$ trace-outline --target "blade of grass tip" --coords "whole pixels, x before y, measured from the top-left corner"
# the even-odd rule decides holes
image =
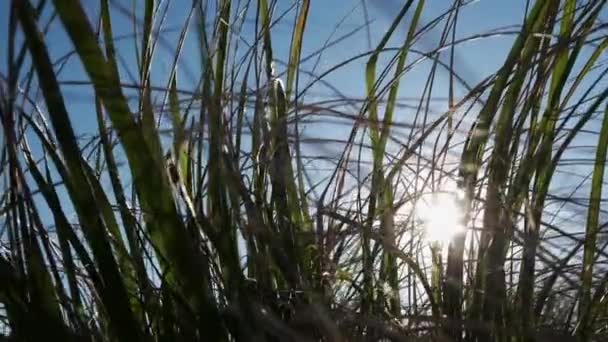
[[[549,93],[549,101],[556,102],[553,98],[560,95],[565,84],[574,61],[576,57],[570,57],[570,52],[567,45],[560,48],[556,57],[555,64],[552,70],[552,78]],[[564,6],[560,26],[559,39],[564,42],[570,40],[574,26],[574,19],[576,7],[576,0],[566,0]],[[581,42],[580,40],[576,42]]]
[[[284,150],[289,147],[284,145],[287,143],[282,139],[286,134],[286,125],[280,121],[278,113],[283,111],[285,104],[277,100],[278,96],[278,80],[271,79],[269,83],[269,114],[269,129],[265,134],[265,143],[270,165],[269,171],[271,188],[271,205],[276,212],[275,226],[279,233],[285,246],[286,251],[289,255],[290,262],[298,262],[292,257],[295,257],[294,233],[292,225],[291,215],[289,208],[287,193],[288,171],[283,172],[283,168],[291,166],[290,161],[285,159],[285,155]],[[298,286],[299,284],[297,279],[291,279],[293,286]],[[298,274],[302,271],[298,269]]]
[[[264,120],[265,113],[262,96],[257,94],[252,123],[251,154],[253,157],[254,166],[253,177],[253,186],[254,196],[257,204],[261,206],[264,201],[264,197],[265,189],[264,184],[266,176],[267,163],[266,160],[266,149],[264,145],[264,131],[267,130],[265,119]]]
[[[184,128],[184,123],[181,117],[179,107],[179,100],[177,90],[177,74],[172,77],[169,93],[169,100],[173,131],[173,154],[179,168],[180,175],[184,180],[188,173],[188,153],[186,136]]]
[[[597,238],[599,232],[601,204],[606,157],[608,149],[608,104],[603,114],[602,124],[598,141],[592,179],[587,219],[581,276],[581,290],[579,306],[579,315],[582,319],[579,323],[577,330],[580,337],[584,340],[589,339],[588,323],[589,313],[592,309],[591,294],[593,283],[594,257],[595,259]]]
[[[405,68],[405,63],[407,59],[409,50],[413,41],[425,3],[425,0],[419,1],[409,27],[406,39],[399,52],[399,56],[395,70],[394,77],[390,88],[388,100],[386,104],[379,145],[382,152],[385,150],[394,114],[400,84],[400,80]]]
[[[196,141],[197,146],[196,149],[197,153],[196,158],[196,174],[194,175],[196,187],[196,189],[202,189],[204,186],[204,182],[208,169],[209,168],[204,166],[204,158],[203,153],[205,149],[204,145],[205,139],[205,127],[209,127],[208,120],[208,112],[206,106],[200,106],[198,122],[198,135]],[[199,30],[200,40],[201,61],[203,73],[203,79],[202,86],[200,90],[202,101],[211,101],[211,89],[210,91],[213,75],[213,69],[211,66],[209,49],[207,45],[204,25],[204,21],[199,18],[201,22],[201,29]],[[195,196],[195,201],[198,203],[197,208],[201,208],[200,211],[203,212],[203,200],[202,196]]]
[[[105,51],[108,63],[108,67],[117,75],[119,74],[118,67],[116,62],[116,58],[114,40],[112,28],[112,23],[110,13],[110,9],[109,0],[101,0],[101,12],[100,14],[103,32]]]
[[[245,114],[247,98],[247,88],[250,70],[253,63],[253,59],[250,59],[247,66],[242,80],[241,87],[239,93],[239,98],[237,106],[237,120],[235,136],[235,151],[234,162],[238,165],[240,158],[241,148],[243,133],[243,125]],[[253,134],[255,132],[250,132]]]
[[[303,40],[310,4],[310,0],[303,0],[300,9],[294,29],[292,33],[292,38],[290,48],[290,55],[287,72],[286,88],[285,92],[287,101],[290,100],[297,73],[299,69]]]
[[[575,91],[592,69],[592,68],[596,63],[598,59],[604,52],[608,47],[608,39],[604,39],[596,48],[591,55],[583,67],[577,75],[575,80],[572,84],[567,94],[564,98],[560,107],[564,107],[570,100],[575,93]]]
[[[144,13],[143,30],[141,40],[142,51],[139,57],[140,61],[140,68],[139,72],[140,80],[140,100],[139,107],[141,114],[141,121],[142,131],[145,139],[153,153],[157,156],[157,160],[160,166],[160,157],[157,153],[162,154],[162,149],[156,130],[156,123],[152,106],[152,91],[150,85],[150,73],[152,62],[153,53],[152,38],[152,28],[154,17],[154,0],[146,0],[144,6]]]
[[[47,51],[32,15],[32,8],[28,1],[22,1],[18,4],[18,14],[30,52],[42,92],[51,116],[51,121],[59,139],[59,143],[69,169],[71,179],[74,183],[72,196],[75,207],[79,209],[84,226],[88,228],[90,235],[89,240],[102,274],[106,283],[107,291],[103,294],[106,307],[112,314],[112,328],[117,337],[129,338],[137,341],[143,338],[142,333],[138,326],[128,303],[128,295],[121,279],[119,270],[104,235],[105,227],[103,220],[97,211],[91,189],[81,164],[80,153],[55,74]]]
[[[201,88],[199,90],[199,94],[202,102],[209,101],[211,97],[210,92],[210,85],[213,78],[213,69],[211,66],[211,54],[207,36],[206,17],[207,10],[203,2],[198,2],[197,10],[195,16],[197,27],[196,34],[197,32],[198,51],[200,51],[200,64],[202,76]],[[195,189],[202,189],[206,170],[203,166],[204,164],[203,160],[204,142],[206,122],[206,106],[200,106],[199,112],[196,146],[196,158],[194,164],[198,166],[194,169],[195,172],[193,176]],[[200,196],[195,196],[195,204],[197,208],[202,207],[203,203]]]
[[[299,266],[298,274],[310,280],[313,255],[311,249],[314,245],[314,240],[309,226],[305,222],[302,211],[307,209],[301,207],[297,186],[295,181],[289,146],[287,120],[287,101],[281,80],[277,78],[271,81],[270,88],[271,121],[270,140],[271,166],[272,200],[275,204],[277,212],[277,220],[286,246],[286,250],[292,262]],[[292,280],[297,284],[301,284],[302,278]]]
[[[197,167],[195,167],[196,163],[194,152],[195,152],[195,145],[198,139],[195,134],[189,134],[188,137],[185,156],[186,160],[186,173],[184,177],[185,181],[184,181],[187,191],[188,195],[192,198],[194,198],[196,192],[194,186],[196,182]],[[190,120],[190,132],[195,132],[197,124],[196,120],[193,116]],[[196,200],[195,198],[194,207],[196,210]]]
[[[270,80],[273,78],[273,53],[271,35],[271,24],[270,11],[267,0],[260,0],[258,3],[258,8],[259,18],[262,24],[261,30],[262,30],[261,34],[263,35],[263,49],[265,57],[265,63],[267,79]]]
[[[196,6],[192,5],[186,19],[182,26],[179,38],[173,56],[173,61],[171,66],[166,91],[162,101],[163,108],[167,101],[167,97],[171,97],[173,82],[177,88],[176,82],[177,64],[179,60],[189,27],[190,22]],[[182,179],[187,180],[187,172],[186,168],[188,163],[186,158],[187,152],[184,148],[187,148],[185,134],[181,134],[185,137],[180,139],[182,145],[179,152],[178,150],[172,152]],[[149,47],[149,51],[146,53],[148,60],[145,75],[147,80],[143,89],[145,93],[144,98],[143,106],[151,108],[151,96],[152,88],[149,81],[151,65],[151,59],[154,53],[155,43]],[[162,150],[162,144],[156,130],[156,126],[161,124],[163,114],[162,110],[159,114],[153,129],[147,128],[143,133],[150,132],[151,144],[152,147],[157,146]],[[154,15],[152,9],[155,7],[152,0],[146,3],[146,25],[151,27]],[[176,129],[184,130],[184,125],[187,121],[187,110],[183,118],[179,120],[181,126]],[[150,125],[149,121],[154,119],[154,115],[147,115],[142,124],[148,122],[146,126]],[[173,108],[177,108],[179,114],[179,106],[172,106],[169,98],[169,104],[170,112],[174,112]],[[166,17],[163,13],[163,18],[160,23],[161,26]],[[146,46],[152,39],[151,35],[147,41]],[[189,189],[185,181],[186,189]],[[177,100],[176,95],[173,100]],[[148,92],[146,88],[150,88]],[[172,118],[175,115],[171,114]]]
[[[380,141],[380,130],[378,126],[379,121],[378,116],[378,105],[375,92],[377,88],[376,75],[376,67],[379,55],[384,49],[389,40],[393,35],[397,27],[411,6],[414,0],[408,0],[403,6],[378,45],[370,57],[366,65],[366,87],[370,125],[371,125],[370,133],[372,140],[372,144],[378,144]],[[402,49],[400,57],[405,58],[407,56]],[[410,34],[408,31],[408,37]]]
[[[141,66],[140,75],[144,91],[149,85],[150,80],[149,78],[150,74],[149,73],[151,64],[152,54],[153,53],[151,44],[153,39],[152,30],[154,20],[155,0],[145,0],[144,11],[144,16],[142,38],[141,44],[142,48],[140,59],[141,59]]]
[[[140,144],[144,140],[142,132],[135,123],[120,84],[119,76],[108,67],[108,63],[102,54],[85,12],[80,3],[74,0],[67,1],[55,1],[55,7],[64,26],[73,43],[97,94],[106,108],[110,118],[126,153],[133,180],[147,223],[150,234],[163,260],[167,260],[171,265],[166,278],[184,298],[184,303],[191,305],[195,314],[193,318],[211,339],[225,335],[219,319],[216,304],[211,292],[209,279],[205,271],[208,267],[205,259],[189,237],[177,211],[167,174],[164,167],[158,167],[158,160],[163,157],[154,153],[147,144]]]

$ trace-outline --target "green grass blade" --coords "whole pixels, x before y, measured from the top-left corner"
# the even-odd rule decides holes
[[[507,82],[532,32],[537,32],[545,18],[549,2],[537,1],[527,17],[525,25],[513,44],[504,64],[498,72],[489,95],[474,124],[471,128],[464,147],[459,167],[459,175],[462,179],[465,194],[464,217],[464,223],[468,223],[477,175],[484,148],[489,138],[489,130],[498,107],[500,99],[507,86]],[[446,274],[446,291],[445,295],[447,316],[454,321],[461,321],[462,311],[463,262],[464,244],[464,234],[459,234],[449,247]],[[460,339],[460,332],[454,331],[454,337]]]
[[[579,308],[579,316],[582,320],[579,324],[578,331],[583,340],[588,339],[588,321],[589,313],[593,304],[591,301],[591,294],[593,283],[593,273],[594,269],[597,239],[599,233],[601,204],[606,157],[608,149],[608,107],[607,105],[603,115],[602,124],[598,141],[593,172],[590,194],[590,201],[587,213],[587,223],[585,231],[585,238],[583,260],[581,275],[581,290]]]
[[[219,325],[217,309],[210,293],[209,280],[206,274],[208,267],[206,261],[194,247],[178,214],[170,188],[168,177],[159,163],[163,156],[158,154],[158,149],[147,144],[157,141],[158,137],[151,137],[149,125],[147,134],[143,134],[135,123],[126,100],[122,92],[118,75],[112,72],[101,52],[81,4],[76,1],[54,1],[57,12],[72,41],[98,96],[106,109],[124,147],[138,195],[147,218],[148,228],[162,258],[171,262],[172,267],[167,277],[168,281],[183,294],[185,302],[192,306],[193,310],[198,316],[192,318],[204,329],[208,329],[209,336],[218,338],[223,335],[223,329]],[[148,142],[142,145],[142,141]]]
[[[287,72],[286,90],[285,91],[287,101],[290,100],[294,84],[299,67],[304,34],[310,5],[310,0],[303,0],[297,20],[293,31],[290,49],[290,55]]]
[[[71,179],[74,183],[72,196],[74,204],[80,211],[83,224],[88,227],[91,234],[89,239],[102,275],[106,283],[107,291],[103,296],[106,307],[112,314],[112,325],[116,336],[137,340],[142,340],[142,332],[137,327],[136,321],[129,306],[126,291],[110,248],[104,236],[105,227],[102,219],[98,214],[92,192],[86,178],[80,159],[80,153],[59,88],[48,53],[34,22],[29,2],[24,1],[19,3],[18,13],[38,77],[42,92],[51,116],[51,121],[54,128],[69,171]]]
[[[373,281],[372,272],[374,260],[370,252],[371,230],[371,225],[377,213],[377,204],[383,204],[376,202],[381,201],[381,194],[384,189],[384,177],[382,169],[382,161],[384,157],[384,150],[381,145],[381,130],[379,126],[377,88],[376,71],[376,67],[379,55],[383,50],[398,26],[412,5],[413,1],[408,0],[401,8],[395,19],[370,57],[366,65],[366,71],[365,75],[366,81],[367,104],[368,115],[370,122],[370,135],[372,143],[373,165],[372,187],[370,191],[370,199],[368,209],[368,224],[363,230],[361,236],[363,267],[363,288],[362,301],[361,305],[363,314],[368,314],[372,307],[372,303],[374,299]],[[409,46],[407,40],[400,56],[405,63],[405,52]]]

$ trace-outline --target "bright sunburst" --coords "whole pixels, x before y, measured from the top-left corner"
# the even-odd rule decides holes
[[[463,196],[461,191],[454,185],[446,186],[444,190],[436,192],[423,196],[418,203],[416,212],[418,218],[423,225],[426,239],[431,242],[437,242],[446,246],[455,235],[464,230],[463,223],[463,210],[460,205]]]

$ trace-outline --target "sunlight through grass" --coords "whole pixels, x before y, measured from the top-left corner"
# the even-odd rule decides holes
[[[463,194],[461,190],[457,189],[455,185],[451,185],[444,190],[433,192],[422,196],[416,211],[416,215],[423,225],[426,240],[430,242],[437,242],[446,246],[455,235],[464,231],[463,220],[463,210],[460,204],[463,198]]]

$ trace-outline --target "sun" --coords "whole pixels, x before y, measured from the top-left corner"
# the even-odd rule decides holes
[[[463,197],[463,193],[455,185],[444,187],[444,190],[423,195],[417,203],[416,214],[424,229],[424,233],[426,241],[439,243],[445,246],[450,242],[455,235],[464,231],[463,220],[463,211],[461,204]]]

